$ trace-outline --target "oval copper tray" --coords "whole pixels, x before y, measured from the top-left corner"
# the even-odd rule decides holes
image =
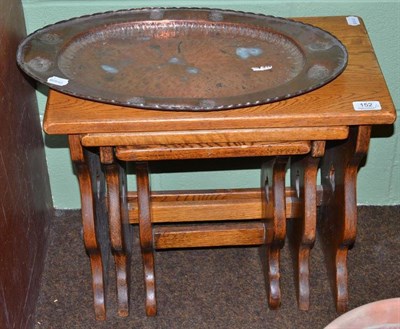
[[[102,13],[63,21],[36,31],[21,42],[17,55],[17,60],[22,69],[30,76],[56,90],[79,97],[97,101],[135,107],[171,110],[213,110],[234,108],[272,102],[302,94],[324,85],[339,75],[347,65],[347,52],[342,43],[329,33],[313,26],[290,20],[257,14],[223,10],[182,8],[145,8]]]

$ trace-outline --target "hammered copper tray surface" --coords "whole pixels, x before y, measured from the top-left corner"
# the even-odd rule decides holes
[[[324,85],[339,75],[347,65],[347,52],[342,43],[329,33],[313,26],[286,19],[256,14],[223,10],[182,8],[146,8],[110,12],[75,18],[48,26],[31,34],[20,45],[17,56],[18,63],[27,74],[52,88],[71,95],[97,101],[135,107],[171,110],[213,110],[234,108],[272,102],[302,94]]]

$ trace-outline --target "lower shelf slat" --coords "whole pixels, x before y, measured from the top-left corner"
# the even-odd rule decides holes
[[[250,222],[246,223],[213,224],[193,225],[155,226],[153,230],[154,238],[154,248],[159,249],[185,248],[200,247],[235,246],[246,245],[261,245],[264,240],[264,226],[262,222]]]

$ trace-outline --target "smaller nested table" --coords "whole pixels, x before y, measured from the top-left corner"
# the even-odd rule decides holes
[[[43,128],[49,134],[68,134],[71,156],[76,168],[80,186],[85,247],[90,258],[92,272],[95,312],[98,319],[105,319],[104,287],[105,265],[110,244],[116,265],[119,315],[127,316],[129,308],[129,252],[132,241],[131,224],[138,224],[143,261],[146,293],[146,311],[149,316],[156,314],[156,296],[153,253],[155,249],[215,246],[259,245],[265,248],[268,270],[269,305],[274,309],[281,303],[279,256],[288,230],[296,255],[299,307],[305,310],[309,308],[309,258],[316,234],[317,207],[321,206],[325,249],[331,262],[331,273],[336,289],[336,304],[338,311],[345,311],[348,302],[347,271],[347,254],[356,237],[357,210],[356,195],[356,179],[360,161],[367,155],[372,125],[392,124],[396,116],[394,107],[363,23],[357,26],[349,25],[345,17],[300,18],[298,19],[330,31],[343,42],[349,52],[349,62],[345,72],[328,85],[301,96],[274,103],[231,110],[204,112],[179,112],[136,109],[84,100],[50,90]],[[148,162],[162,160],[247,157],[263,157],[261,172],[261,188],[228,190],[150,192]],[[127,160],[136,164],[137,193],[127,192],[125,166]],[[285,172],[290,157],[291,186],[285,186]],[[381,110],[371,110],[369,102],[379,102]],[[318,168],[321,172],[321,185],[317,186]],[[353,102],[363,102],[354,107]]]

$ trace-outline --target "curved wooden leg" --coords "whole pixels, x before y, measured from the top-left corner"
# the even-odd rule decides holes
[[[348,304],[348,288],[347,281],[348,277],[347,262],[347,256],[349,248],[353,246],[356,236],[357,214],[356,189],[357,177],[358,169],[362,160],[366,155],[368,150],[371,130],[369,126],[361,126],[359,127],[351,127],[349,136],[346,141],[338,142],[333,142],[327,149],[321,165],[321,180],[324,190],[323,209],[323,218],[321,218],[321,230],[328,267],[333,278],[333,287],[335,292],[336,308],[338,312],[346,312]]]
[[[153,237],[152,233],[150,197],[149,171],[147,162],[136,162],[136,168],[137,190],[138,198],[139,228],[140,242],[143,262],[146,294],[146,314],[149,316],[155,316],[157,311],[156,300],[156,288],[155,279]]]
[[[267,257],[268,275],[267,281],[268,283],[268,302],[270,308],[275,309],[279,307],[281,303],[280,276],[280,251],[284,244],[286,232],[285,174],[288,157],[284,157],[278,156],[263,164],[261,174],[263,190],[263,217],[265,220],[265,244]]]
[[[71,158],[76,168],[80,187],[84,244],[90,259],[94,300],[95,315],[97,320],[106,320],[105,294],[106,280],[105,273],[107,273],[109,248],[108,239],[107,214],[104,195],[105,187],[105,181],[101,170],[99,156],[96,154],[82,147],[79,136],[75,135],[70,135],[69,140]]]
[[[113,148],[109,147],[102,147],[100,150],[102,162],[105,170],[107,185],[109,220],[109,229],[111,248],[115,263],[117,287],[118,315],[124,317],[128,316],[129,312],[129,303],[130,255],[132,235],[131,228],[129,224],[127,203],[126,180],[126,174],[124,166],[115,159],[114,155]]]
[[[295,265],[295,270],[297,289],[298,305],[301,310],[309,310],[309,304],[310,289],[309,284],[309,272],[310,274],[309,264],[310,252],[314,244],[316,235],[317,206],[316,189],[318,166],[320,159],[324,152],[325,146],[325,142],[313,142],[311,154],[303,156],[291,158],[291,187],[296,190],[297,196],[300,200],[302,205],[301,213],[301,217],[289,221],[288,226],[288,235]]]

